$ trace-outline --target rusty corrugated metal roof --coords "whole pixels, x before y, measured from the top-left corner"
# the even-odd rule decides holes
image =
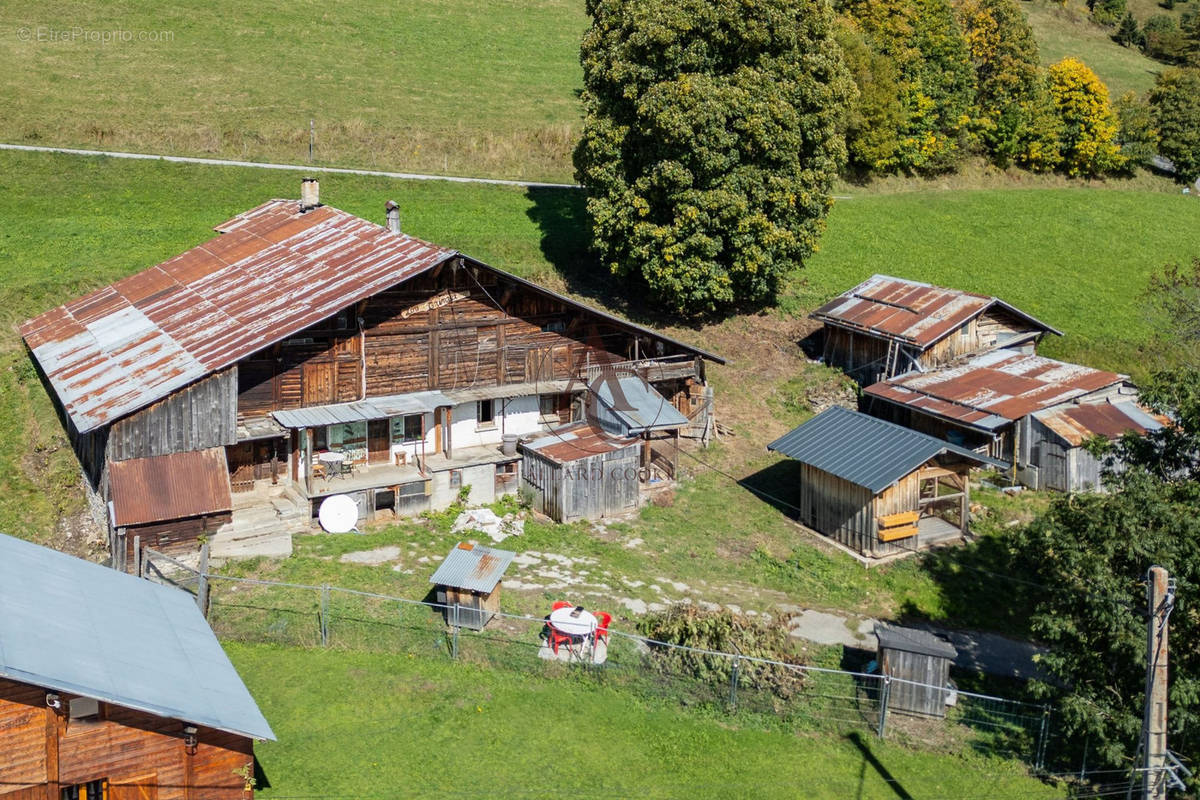
[[[1170,423],[1167,419],[1142,408],[1133,402],[1114,403],[1090,403],[1049,410],[1035,414],[1035,418],[1073,447],[1095,436],[1102,436],[1113,441],[1128,431],[1141,434],[1151,430],[1158,430]]]
[[[50,381],[77,430],[85,432],[110,423],[376,293],[416,275],[458,254],[454,251],[401,234],[326,205],[300,214],[298,201],[274,199],[215,228],[223,234],[169,260],[25,322],[20,332]]]
[[[147,458],[119,461],[110,463],[110,479],[113,507],[114,524],[118,527],[151,523],[232,511],[229,475],[224,449],[217,448]]]
[[[507,568],[515,556],[515,552],[460,542],[450,552],[430,578],[430,583],[484,593],[491,593],[499,582]]]
[[[528,441],[522,442],[520,446],[557,463],[562,464],[623,449],[638,442],[637,438],[618,437],[587,422],[575,422],[552,430]]]
[[[867,394],[969,426],[991,431],[1029,414],[1067,402],[1104,388],[1126,381],[1126,377],[1118,374],[1009,350],[998,350],[977,357],[962,365],[925,373],[914,372],[872,385],[864,390]]]
[[[825,322],[899,340],[925,349],[993,306],[998,306],[1045,331],[1061,335],[1059,331],[997,298],[878,274],[813,311],[812,317]]]

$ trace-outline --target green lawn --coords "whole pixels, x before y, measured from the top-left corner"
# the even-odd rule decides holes
[[[571,175],[569,156],[581,117],[575,93],[582,83],[577,47],[587,20],[579,0],[317,0],[242,2],[231,0],[175,5],[139,0],[33,4],[0,1],[0,96],[5,97],[5,113],[0,116],[0,141],[300,162],[307,158],[310,119],[315,120],[318,162],[380,169],[564,180]],[[115,31],[127,33],[130,41],[88,40],[86,35]]]
[[[739,720],[636,697],[569,674],[543,676],[483,668],[423,653],[369,654],[226,643],[227,650],[279,740],[255,748],[270,786],[257,794],[264,799],[309,796],[374,798],[563,796],[574,797],[836,798],[1057,797],[1062,793],[1026,776],[1019,764],[963,752],[947,756],[881,742],[866,731],[851,736],[781,729],[777,724],[743,724]]]
[[[1124,93],[1131,90],[1143,95],[1153,84],[1156,75],[1165,66],[1146,57],[1137,50],[1117,45],[1111,38],[1111,31],[1092,21],[1085,3],[1073,0],[1061,4],[1050,0],[1022,0],[1021,4],[1034,31],[1043,64],[1049,65],[1070,56],[1083,60],[1106,84],[1114,101]]]

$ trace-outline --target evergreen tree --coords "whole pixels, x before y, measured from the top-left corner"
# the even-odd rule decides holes
[[[1122,18],[1113,37],[1116,42],[1126,47],[1139,48],[1142,46],[1142,37],[1141,32],[1135,19],[1131,12],[1126,12]]]
[[[1200,70],[1193,68],[1166,69],[1158,76],[1149,96],[1149,101],[1153,123],[1158,133],[1160,154],[1174,162],[1177,180],[1188,184],[1200,176]]]

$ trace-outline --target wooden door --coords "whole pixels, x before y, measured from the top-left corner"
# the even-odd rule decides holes
[[[336,402],[336,388],[334,376],[335,363],[329,362],[306,362],[303,367],[302,403],[305,406],[331,404]]]
[[[368,421],[368,463],[390,463],[390,419]]]

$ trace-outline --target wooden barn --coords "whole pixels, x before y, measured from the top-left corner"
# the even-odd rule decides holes
[[[914,370],[929,371],[965,357],[1002,347],[1031,354],[1044,334],[1062,335],[1059,331],[995,297],[981,295],[883,275],[875,275],[817,309],[811,316],[824,324],[823,362],[841,369],[863,386]]]
[[[223,448],[209,449],[111,463],[110,479],[113,499],[110,503],[110,549],[113,567],[136,573],[137,556],[136,547],[148,547],[175,557],[186,557],[195,552],[201,536],[212,538],[232,517],[230,479]]]
[[[1009,350],[1001,349],[973,358],[961,364],[929,372],[912,372],[865,388],[861,405],[871,414],[999,459],[1022,482],[1033,486],[1037,479],[1028,472],[1032,457],[1034,413],[1098,403],[1122,403],[1135,401],[1138,393],[1127,376]]]
[[[1052,489],[1065,492],[1103,490],[1102,471],[1105,465],[1085,448],[1085,444],[1096,436],[1112,441],[1127,433],[1143,434],[1161,429],[1168,421],[1131,401],[1086,403],[1055,408],[1033,414],[1030,429],[1029,463],[1023,473],[1023,478],[1034,489]],[[1114,468],[1120,469],[1120,464],[1112,464]]]
[[[516,553],[461,541],[451,550],[430,579],[436,588],[436,601],[443,606],[443,611],[447,624],[481,631],[499,609],[502,577]]]
[[[635,437],[614,435],[588,422],[580,422],[552,430],[521,444],[523,482],[533,492],[533,508],[559,522],[568,523],[583,519],[596,519],[626,513],[637,507],[644,473],[641,466],[644,441]]]
[[[888,687],[888,711],[918,716],[944,717],[946,708],[955,691],[949,684],[949,668],[958,654],[953,646],[934,634],[921,630],[890,625],[878,624],[875,631],[878,642],[878,661],[881,674],[894,679]]]
[[[825,411],[768,445],[766,449],[799,461],[795,492],[785,499],[795,505],[799,521],[866,558],[881,558],[920,550],[932,545],[960,538],[968,530],[969,470],[996,461],[937,439],[867,415],[835,406]]]
[[[219,235],[189,251],[25,322],[20,331],[47,384],[89,483],[104,503],[115,500],[111,466],[119,462],[222,448],[233,494],[232,522],[212,539],[214,558],[249,540],[256,526],[298,517],[306,527],[325,496],[345,493],[356,500],[363,516],[413,514],[446,507],[468,486],[470,503],[482,504],[519,487],[519,461],[512,440],[581,418],[584,389],[603,375],[638,375],[679,411],[679,434],[707,438],[712,400],[705,374],[706,364],[721,358],[588,306],[448,249],[403,234],[394,218],[384,227],[320,203],[316,181],[306,180],[300,200],[272,200],[216,226]],[[181,484],[193,477],[181,461],[166,466],[183,472]],[[178,520],[187,509],[181,507],[164,512]]]
[[[253,775],[255,740],[274,740],[273,732],[188,594],[0,534],[0,754],[0,797],[8,800],[244,800],[254,794],[243,775]]]

